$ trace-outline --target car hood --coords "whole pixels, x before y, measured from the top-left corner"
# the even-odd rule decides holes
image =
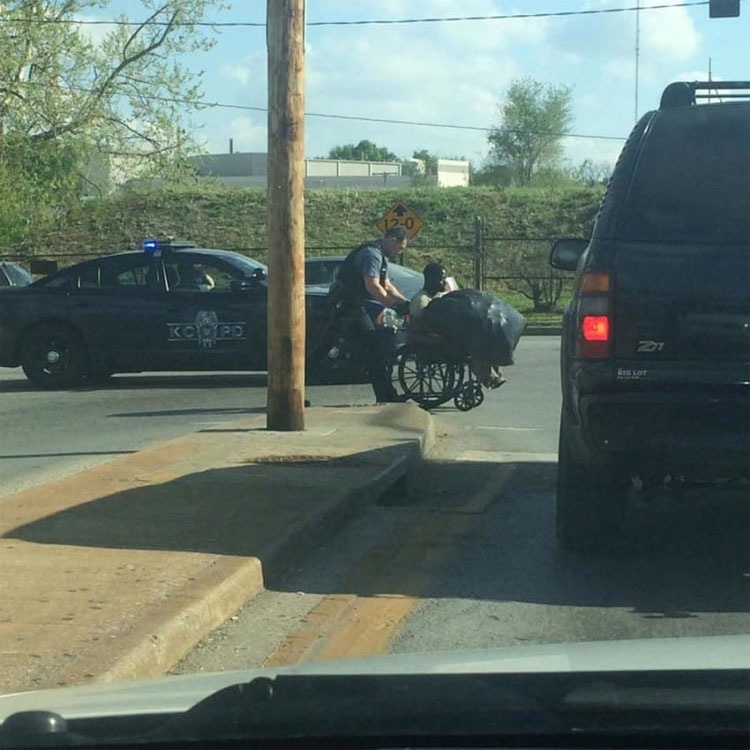
[[[750,635],[716,636],[550,644],[508,648],[420,654],[398,654],[350,660],[301,664],[292,667],[234,671],[211,674],[198,674],[111,685],[97,684],[13,694],[0,696],[0,721],[17,711],[40,710],[53,711],[69,719],[88,717],[182,712],[219,689],[235,684],[248,682],[258,677],[274,677],[280,675],[312,675],[510,673],[541,673],[682,670],[750,669]]]
[[[327,295],[331,286],[320,284],[305,285],[305,292],[306,296],[323,297],[327,296]]]

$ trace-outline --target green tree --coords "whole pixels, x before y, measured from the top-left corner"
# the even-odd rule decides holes
[[[0,159],[4,166],[4,177],[33,192],[38,214],[50,197],[57,205],[76,198],[92,173],[106,174],[109,167],[123,175],[167,174],[184,169],[184,156],[196,148],[183,131],[190,112],[198,108],[200,77],[182,67],[175,59],[177,53],[208,49],[214,43],[189,24],[202,20],[206,8],[218,5],[214,0],[140,0],[137,22],[119,15],[119,25],[95,41],[77,21],[91,11],[109,6],[109,0],[6,0],[2,4],[3,23],[0,38]]]
[[[487,163],[478,169],[472,171],[471,176],[471,184],[477,186],[507,187],[511,185],[513,181],[512,169],[508,165],[500,164],[491,164]]]
[[[437,166],[438,156],[429,152],[426,148],[418,151],[413,152],[412,158],[418,159],[424,162],[426,175],[437,174]]]
[[[562,154],[562,137],[569,132],[572,120],[571,107],[571,88],[564,86],[555,86],[543,83],[530,78],[522,78],[511,82],[500,110],[501,120],[500,124],[492,128],[488,136],[490,148],[490,161],[492,165],[509,167],[516,185],[529,186],[538,170],[556,168]]]
[[[368,140],[362,140],[357,144],[347,144],[332,148],[329,153],[328,158],[332,159],[366,161],[378,161],[382,162],[397,161],[399,158],[385,147],[380,147]]]

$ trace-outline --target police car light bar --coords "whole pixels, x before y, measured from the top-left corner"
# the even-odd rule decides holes
[[[170,237],[165,238],[160,238],[148,239],[142,243],[142,248],[144,252],[156,255],[160,255],[163,251],[167,251],[183,249],[194,248],[195,244],[190,242],[180,241],[175,241]]]

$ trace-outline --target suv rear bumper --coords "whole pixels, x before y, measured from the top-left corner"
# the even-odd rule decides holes
[[[657,466],[666,473],[678,471],[692,475],[711,476],[726,471],[747,476],[750,472],[750,389],[744,388],[727,394],[687,392],[677,393],[670,392],[614,393],[582,396],[579,402],[579,424],[573,427],[575,448],[583,463],[594,464],[612,456],[621,465],[635,471]]]

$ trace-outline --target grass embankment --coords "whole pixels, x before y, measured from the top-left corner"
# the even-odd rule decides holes
[[[390,205],[401,199],[425,224],[404,256],[406,264],[419,270],[431,259],[441,258],[462,286],[473,286],[475,217],[480,216],[485,220],[487,270],[494,275],[510,274],[510,255],[519,245],[504,238],[529,237],[586,236],[590,231],[602,192],[601,188],[574,187],[561,189],[419,188],[403,191],[363,191],[309,190],[306,196],[306,244],[309,255],[338,254],[377,234],[376,223]],[[266,201],[264,189],[233,189],[203,185],[178,188],[128,190],[79,205],[62,218],[51,231],[30,234],[22,248],[4,247],[2,253],[43,257],[57,256],[64,265],[87,257],[138,248],[145,237],[163,234],[189,239],[204,247],[245,248],[249,255],[266,260]],[[533,314],[530,301],[503,282],[491,282],[488,287],[527,315],[531,322],[553,324],[559,320],[559,311]],[[546,273],[544,258],[550,242],[526,245],[540,256],[539,273]]]

